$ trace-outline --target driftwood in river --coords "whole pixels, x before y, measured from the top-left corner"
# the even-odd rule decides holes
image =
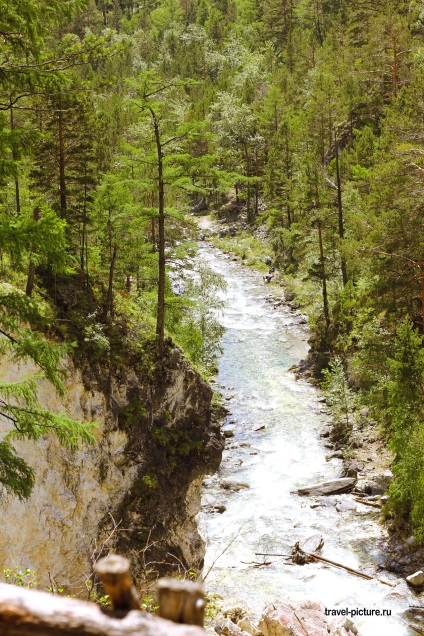
[[[342,564],[323,557],[314,553],[307,552],[301,549],[297,541],[291,550],[290,555],[263,553],[255,553],[256,555],[265,556],[275,556],[289,558],[294,564],[303,565],[316,561],[338,568],[343,569],[348,572],[355,575],[368,580],[376,580],[383,584],[393,587],[395,587],[395,585],[387,581],[374,576],[369,575]]]

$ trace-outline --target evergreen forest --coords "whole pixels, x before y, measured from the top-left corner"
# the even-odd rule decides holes
[[[248,245],[247,237],[262,235],[285,284],[309,316],[311,347],[309,363],[343,418],[348,411],[366,407],[393,454],[395,476],[385,514],[400,528],[407,524],[424,542],[424,215],[424,6],[416,0],[0,0],[0,352],[16,360],[33,360],[40,373],[18,384],[0,380],[0,413],[11,423],[11,431],[0,443],[0,483],[20,497],[27,498],[33,485],[33,471],[14,450],[13,439],[39,439],[49,427],[69,446],[94,440],[92,427],[44,410],[37,401],[37,378],[43,374],[59,392],[64,388],[58,361],[67,353],[77,360],[119,366],[123,350],[136,350],[150,367],[175,343],[206,378],[214,371],[222,331],[214,316],[224,282],[203,264],[194,276],[189,272],[196,249],[196,226],[189,212],[203,207],[218,210],[232,199],[234,219],[243,218],[243,236],[231,242]],[[183,295],[176,287],[185,278]]]

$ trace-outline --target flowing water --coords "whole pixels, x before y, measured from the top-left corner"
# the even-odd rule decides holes
[[[357,608],[392,610],[392,617],[354,618],[354,622],[364,636],[383,634],[390,636],[410,633],[395,616],[408,606],[409,593],[405,582],[387,573],[378,571],[375,566],[383,560],[384,533],[378,522],[378,511],[355,502],[350,494],[316,500],[292,494],[296,487],[334,478],[340,468],[340,459],[325,460],[329,452],[319,434],[328,417],[324,412],[319,392],[304,380],[297,381],[289,368],[307,354],[307,332],[299,317],[284,306],[276,307],[269,297],[270,287],[263,284],[261,275],[233,262],[227,256],[203,243],[201,252],[214,270],[224,275],[228,283],[222,322],[226,329],[217,382],[231,411],[224,428],[233,428],[234,438],[228,439],[221,468],[217,474],[205,480],[202,504],[222,504],[227,508],[223,514],[203,512],[199,515],[201,531],[207,543],[205,573],[211,569],[207,577],[207,589],[222,594],[227,605],[244,604],[257,619],[267,603],[279,597],[291,600],[311,599],[322,602],[328,609]],[[272,564],[261,568],[253,567],[249,562],[262,560],[255,553],[287,554],[295,542],[320,533],[325,540],[322,556],[396,583],[395,589],[374,581],[368,581],[322,564],[288,565],[279,557],[266,557]],[[223,479],[246,483],[250,487],[230,493],[219,485]],[[350,510],[339,512],[335,505],[341,502]],[[266,428],[253,431],[260,424]]]

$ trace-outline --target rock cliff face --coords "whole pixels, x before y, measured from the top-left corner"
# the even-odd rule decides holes
[[[52,436],[37,443],[20,442],[18,450],[36,472],[36,484],[30,499],[21,502],[4,491],[0,493],[0,562],[3,567],[28,567],[35,570],[40,584],[49,585],[50,578],[58,585],[70,586],[74,593],[86,592],[85,581],[91,572],[91,564],[105,543],[132,559],[136,576],[143,576],[146,570],[160,572],[174,566],[195,568],[201,565],[204,547],[195,520],[200,504],[200,485],[204,475],[215,471],[219,466],[223,444],[218,425],[211,420],[210,407],[211,389],[175,350],[162,362],[160,369],[146,370],[140,359],[133,358],[109,378],[107,374],[101,379],[87,381],[88,375],[68,364],[68,392],[61,400],[47,382],[40,383],[40,400],[44,407],[57,411],[65,409],[72,418],[99,421],[96,445],[72,452],[60,446]],[[3,369],[5,378],[15,380],[32,371],[31,367],[19,368],[10,365]],[[8,424],[0,419],[0,434],[8,429]]]

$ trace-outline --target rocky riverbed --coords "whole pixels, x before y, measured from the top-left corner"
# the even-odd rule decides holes
[[[293,602],[309,599],[323,603],[325,607],[362,607],[391,609],[392,619],[360,617],[358,628],[364,635],[373,634],[384,625],[385,635],[407,633],[394,616],[416,600],[403,578],[396,577],[386,564],[390,540],[380,523],[379,495],[385,490],[390,475],[387,471],[388,457],[379,452],[379,440],[374,435],[366,413],[361,414],[365,423],[356,436],[368,438],[371,449],[366,457],[350,455],[349,461],[343,461],[344,450],[333,437],[327,407],[320,393],[302,378],[296,380],[290,368],[307,355],[307,330],[304,317],[298,308],[284,303],[283,288],[264,285],[260,275],[234,261],[232,256],[220,254],[205,245],[204,256],[228,281],[227,308],[222,322],[227,328],[217,384],[230,411],[223,427],[226,440],[223,463],[218,474],[205,480],[201,521],[202,534],[207,538],[206,569],[208,587],[223,597],[226,604],[237,605],[242,600],[252,622],[257,624],[265,605],[278,596]],[[257,554],[287,554],[295,541],[304,539],[318,531],[324,538],[323,556],[374,576],[382,576],[381,568],[387,568],[383,575],[394,587],[387,586],[375,580],[369,581],[323,564],[288,565],[279,557],[262,557]],[[306,497],[296,494],[297,489],[340,477],[354,479],[354,487],[350,493]]]

